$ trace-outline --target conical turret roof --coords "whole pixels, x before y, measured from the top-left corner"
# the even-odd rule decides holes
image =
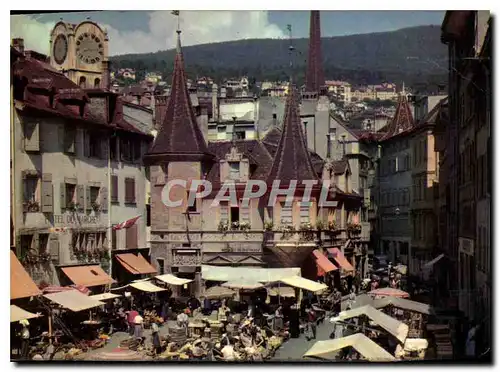
[[[283,126],[281,135],[272,165],[268,175],[268,185],[271,185],[274,180],[280,180],[282,184],[287,184],[293,180],[297,180],[297,185],[299,185],[305,180],[319,180],[312,163],[309,151],[308,151],[300,118],[298,103],[298,96],[297,91],[294,85],[290,83],[290,90],[285,105],[285,110]]]
[[[391,138],[401,133],[411,130],[414,126],[414,121],[411,108],[408,101],[407,95],[403,93],[399,97],[397,106],[395,114],[392,120],[389,124],[387,130],[386,134],[380,139],[383,141]]]
[[[205,157],[213,158],[209,150],[206,142],[200,129],[191,103],[186,80],[184,63],[180,41],[180,31],[178,31],[177,53],[175,57],[173,74],[171,92],[166,105],[165,113],[155,140],[148,155],[167,160],[172,160],[181,156],[186,160],[200,160]]]

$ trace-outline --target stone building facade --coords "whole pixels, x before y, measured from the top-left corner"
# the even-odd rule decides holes
[[[116,175],[122,182],[127,176],[136,179],[135,193],[144,195],[145,179],[144,168],[133,164],[141,161],[141,151],[145,151],[149,137],[124,120],[119,99],[116,95],[99,89],[84,90],[63,75],[53,70],[45,61],[26,56],[19,50],[11,47],[12,65],[12,114],[11,121],[13,222],[16,238],[16,251],[35,281],[50,284],[59,284],[65,280],[61,275],[60,268],[69,265],[86,265],[96,262],[108,270],[110,265],[110,249],[114,243],[111,239],[111,224],[121,222],[126,215],[145,214],[144,198],[139,199],[126,210],[114,210],[118,205],[113,200],[112,178]],[[145,235],[141,227],[138,236],[145,242]],[[118,151],[118,143],[123,148]]]
[[[151,149],[144,159],[150,164],[152,185],[152,230],[151,253],[152,261],[160,272],[167,272],[195,280],[186,291],[200,295],[205,285],[201,277],[201,265],[295,267],[302,267],[303,275],[315,279],[318,269],[309,265],[313,250],[319,247],[318,243],[321,239],[316,228],[320,219],[335,221],[335,213],[343,213],[339,216],[350,222],[347,210],[359,211],[359,203],[340,212],[334,207],[323,208],[318,206],[321,188],[313,187],[310,201],[305,203],[302,199],[304,188],[298,187],[295,193],[290,195],[292,202],[288,206],[285,196],[278,196],[275,205],[268,206],[265,197],[251,199],[247,205],[243,199],[244,191],[250,181],[263,181],[267,186],[267,197],[274,180],[281,180],[280,189],[285,189],[294,181],[301,185],[304,180],[318,182],[327,179],[345,190],[332,186],[330,191],[334,205],[353,197],[355,203],[362,198],[350,191],[350,184],[342,186],[336,172],[324,172],[324,161],[316,154],[308,149],[298,107],[298,91],[292,88],[286,99],[282,129],[274,128],[262,139],[222,141],[207,142],[202,134],[206,129],[202,123],[198,122],[187,90],[183,58],[179,40],[173,75],[171,94],[167,102],[160,130]],[[200,179],[211,181],[212,188],[211,193],[191,206],[187,204],[188,194],[184,186],[164,187],[171,181],[177,180],[185,181],[188,188],[191,181]],[[222,201],[217,205],[212,205],[215,196],[222,186],[228,183],[234,185],[237,195],[236,200]],[[178,206],[167,208],[162,201],[166,193],[172,201],[180,201]],[[349,174],[346,167],[338,174]]]
[[[411,233],[410,212],[410,203],[412,195],[411,138],[409,134],[414,127],[413,115],[406,95],[401,93],[394,118],[388,125],[387,130],[380,140],[380,155],[377,180],[378,212],[379,249],[380,255],[387,255],[389,260],[393,263],[399,262],[409,266],[408,271],[412,271]]]
[[[479,325],[480,336],[476,352],[481,353],[491,347],[491,235],[490,231],[491,189],[491,68],[491,20],[489,11],[448,11],[445,16],[442,27],[442,41],[449,46],[449,120],[445,122],[443,131],[446,142],[446,151],[453,155],[446,166],[449,177],[446,184],[446,199],[447,209],[443,217],[446,221],[447,253],[451,262],[449,280],[450,288],[458,300],[458,307],[467,318],[475,320]]]
[[[437,97],[420,97],[415,104],[415,116],[416,124],[410,139],[411,151],[411,166],[412,188],[410,204],[411,242],[411,257],[413,272],[419,274],[424,264],[434,259],[438,254],[438,219],[439,209],[438,205],[439,191],[439,154],[435,149],[435,124],[447,103],[446,97],[439,96]]]

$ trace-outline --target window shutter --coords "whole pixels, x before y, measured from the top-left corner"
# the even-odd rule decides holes
[[[59,248],[60,246],[59,241],[57,236],[52,236],[50,237],[49,246],[49,250],[51,258],[54,261],[59,261]]]
[[[135,179],[131,178],[130,180],[130,184],[131,192],[130,190],[131,196],[130,194],[131,202],[134,203],[136,202],[135,183]]]
[[[242,206],[242,204],[240,204],[240,219],[242,222],[246,222],[250,223],[250,210],[249,205],[250,207],[249,203],[248,206]],[[250,201],[247,200],[248,204]],[[243,200],[242,201],[243,203]]]
[[[24,135],[25,147],[25,151],[40,151],[39,128],[39,122],[29,122],[29,121],[24,123]]]
[[[88,131],[83,131],[83,138],[84,156],[86,157],[90,157],[90,137]]]
[[[42,177],[42,212],[45,213],[53,213],[53,190],[52,179],[51,174],[43,174]]]
[[[281,205],[281,222],[285,224],[292,224],[293,220],[293,216],[292,214],[293,208],[293,204],[289,206],[286,205],[286,202],[282,202]]]
[[[130,227],[126,229],[126,247],[127,249],[132,248],[136,248],[138,247],[137,236],[137,224],[135,224]]]
[[[116,175],[112,175],[111,178],[111,188],[112,186],[111,193],[111,202],[118,202],[118,176]]]
[[[74,126],[67,124],[63,126],[64,130],[64,152],[74,154],[75,152],[75,143],[76,131]]]
[[[84,189],[84,185],[78,185],[77,188],[77,201],[79,205],[79,210],[84,210],[85,208],[85,198]]]
[[[308,223],[310,220],[309,212],[310,210],[310,202],[301,202],[300,205],[300,222],[303,223]]]
[[[101,203],[100,201],[101,211],[106,212],[107,212],[108,208],[108,190],[106,187],[102,187],[100,191]]]
[[[130,189],[130,180],[129,178],[125,178],[124,183],[125,181],[125,203],[130,203],[130,194],[131,196]]]
[[[61,183],[60,186],[60,207],[61,211],[67,207],[66,202],[66,185],[65,183]]]
[[[224,222],[228,222],[229,220],[229,208],[227,200],[222,202],[220,202],[220,213],[221,215],[220,220]]]
[[[117,246],[117,231],[113,229],[111,231],[111,236],[112,242],[111,240],[112,245],[112,249],[115,250],[116,250]]]
[[[87,211],[91,211],[92,209],[91,201],[90,199],[91,197],[90,186],[86,186],[85,189],[85,210]]]

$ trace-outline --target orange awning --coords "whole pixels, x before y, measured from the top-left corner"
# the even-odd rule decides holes
[[[117,254],[116,257],[122,266],[132,274],[144,274],[157,273],[157,270],[140,254],[137,256],[131,253],[125,253],[123,254]]]
[[[62,268],[62,270],[74,284],[83,286],[88,287],[110,284],[116,282],[98,265],[90,265],[88,266],[80,266],[66,267]]]
[[[337,270],[337,267],[322,253],[318,250],[314,250],[312,253],[316,258],[316,263],[318,267],[318,275],[321,276],[323,275],[320,275],[322,272],[327,273],[331,271]]]
[[[333,256],[336,261],[344,271],[354,271],[354,268],[345,257],[341,251],[337,248],[328,248],[327,251]]]
[[[40,295],[41,292],[35,283],[20,262],[15,254],[11,249],[10,254],[10,299],[16,299]]]

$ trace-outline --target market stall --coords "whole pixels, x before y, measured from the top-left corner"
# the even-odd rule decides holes
[[[397,359],[384,349],[360,332],[352,335],[332,340],[320,341],[316,342],[304,355],[303,357],[309,357],[325,359],[334,359],[338,351],[347,348],[352,348],[360,355],[362,359],[374,362],[385,362],[394,361]]]
[[[371,325],[380,327],[397,339],[400,343],[404,343],[407,337],[410,328],[405,324],[376,309],[369,305],[356,308],[342,312],[336,317],[330,319],[331,324],[337,321],[344,321],[352,318],[361,317],[367,317],[370,321]]]
[[[378,288],[368,292],[368,294],[376,296],[388,296],[404,298],[408,298],[410,297],[408,293],[404,291],[394,288],[384,287],[386,288]]]
[[[10,322],[16,322],[29,319],[41,317],[42,315],[38,313],[32,313],[25,310],[15,305],[10,305]]]
[[[398,345],[396,349],[395,355],[398,359],[407,360],[424,360],[426,357],[426,352],[428,348],[428,340],[419,338],[415,338],[413,339],[407,339],[403,345]]]

